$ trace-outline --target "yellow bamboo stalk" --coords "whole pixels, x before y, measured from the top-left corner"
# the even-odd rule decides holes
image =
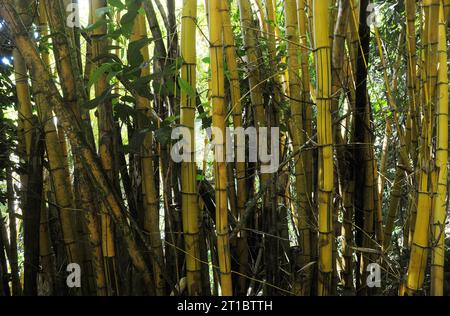
[[[252,104],[255,110],[256,127],[264,127],[266,124],[265,120],[263,96],[262,91],[262,87],[260,83],[260,77],[259,64],[257,52],[257,45],[255,32],[252,21],[252,13],[249,0],[239,0],[239,7],[242,31],[244,35],[244,41],[246,49],[247,61],[248,62],[247,66],[249,69],[249,82],[251,91],[250,93]]]
[[[284,72],[280,72],[277,68],[277,48],[276,50],[277,39],[279,35],[279,29],[277,24],[277,20],[274,2],[273,0],[266,0],[265,4],[267,21],[267,43],[269,59],[269,65],[271,70],[274,74],[273,79],[275,87],[273,94],[274,100],[276,105],[280,105],[284,100],[282,93],[284,90],[283,84],[284,80],[284,74],[287,70]],[[287,146],[287,137],[285,132],[282,132],[280,139],[281,149],[280,156],[283,157]],[[276,109],[277,120],[280,121],[284,120],[284,114],[278,106]],[[281,58],[283,63],[286,61],[286,57],[284,56]],[[285,91],[286,95],[288,93],[286,89]]]
[[[309,61],[310,51],[308,43],[307,30],[307,22],[308,18],[306,12],[306,0],[297,0],[297,5],[299,26],[300,50],[301,76],[301,101],[303,105],[303,125],[305,136],[305,141],[307,141],[313,137],[313,127],[312,108],[310,84]],[[306,204],[310,224],[317,222],[312,201],[313,183],[313,150],[307,150],[304,155],[304,163],[306,183],[306,190],[308,199],[307,206]],[[311,254],[314,258],[317,257],[317,231],[313,233],[310,232],[311,246]]]
[[[445,17],[443,18],[447,19],[448,19],[448,18],[450,14],[450,0],[445,0],[444,5],[445,10],[444,14],[445,12]]]
[[[381,165],[378,170],[378,165],[375,159],[373,165],[374,170],[374,174],[373,181],[374,179],[373,190],[375,210],[375,232],[376,242],[377,242],[376,246],[383,247],[384,243],[383,215],[382,212],[382,192],[381,185],[385,185],[383,183],[379,183],[385,181],[379,181],[380,178],[384,178],[385,170]]]
[[[186,258],[187,284],[189,295],[201,295],[201,284],[199,240],[199,211],[196,180],[197,168],[195,160],[195,113],[196,95],[188,95],[187,91],[181,90],[180,119],[180,124],[190,129],[190,136],[188,149],[190,158],[190,162],[182,162],[181,170],[182,200],[182,210],[183,228],[186,251],[187,251]],[[197,2],[194,0],[184,0],[182,14],[181,37],[181,55],[184,61],[181,71],[181,78],[187,82],[195,91],[196,83],[196,32]]]
[[[61,126],[58,132],[53,119],[53,114],[43,95],[36,93],[36,104],[38,109],[39,117],[44,127],[46,148],[50,169],[50,174],[56,201],[59,207],[64,206],[71,209],[73,204],[72,187],[69,171],[66,142]],[[106,295],[106,289],[102,253],[97,222],[93,220],[93,213],[91,209],[92,203],[86,205],[83,198],[83,193],[87,193],[88,189],[82,189],[81,192],[82,199],[81,204],[87,212],[83,212],[89,237],[90,251],[90,259],[92,263],[92,270],[95,276],[96,294],[101,296]],[[43,44],[47,41],[48,31],[48,25],[46,15],[44,2],[39,2],[39,9],[38,22]],[[42,60],[51,73],[50,56],[46,50],[41,53]],[[61,208],[60,212],[67,212]],[[90,198],[89,202],[93,202]]]
[[[276,22],[276,14],[275,9],[274,0],[266,0],[266,14],[268,22],[267,23],[267,41],[269,57],[270,58],[269,62],[274,71],[277,71],[275,67],[276,57],[276,38],[278,34]],[[277,80],[281,79],[278,75],[274,77]]]
[[[271,62],[275,62],[276,52],[276,41],[280,39],[280,33],[281,33],[276,16],[276,0],[266,0],[266,14],[268,22],[268,49]],[[286,69],[278,76],[274,76],[275,80],[281,87],[283,92],[287,95],[289,89],[288,85],[289,83],[288,74],[288,70]],[[281,56],[281,62],[286,64],[286,56]]]
[[[350,58],[351,67],[354,72],[357,68],[357,56],[359,48],[359,32],[358,28],[359,22],[359,0],[352,0],[349,2],[351,9],[350,13],[349,34],[348,47]],[[356,74],[353,75],[356,76]]]
[[[159,224],[159,202],[155,185],[155,177],[153,165],[152,146],[152,137],[151,133],[147,133],[142,146],[140,155],[141,163],[141,170],[143,179],[144,209],[145,207],[144,218],[144,229],[147,233],[154,256],[152,260],[153,276],[155,281],[156,295],[164,295],[165,287],[162,271],[162,266],[164,259]],[[135,21],[132,33],[130,37],[130,41],[136,41],[147,37],[147,31],[145,17],[143,14],[138,14]],[[148,115],[151,108],[151,103],[149,99],[141,96],[137,96],[138,100],[137,105],[137,110],[142,112],[143,115]],[[141,50],[145,62],[150,60],[148,46],[144,46]],[[150,70],[148,66],[141,69],[141,78],[150,75]],[[138,122],[138,127],[143,128],[142,122]]]
[[[431,207],[431,193],[430,189],[431,185],[430,177],[431,173],[431,149],[432,127],[432,119],[431,115],[434,102],[434,93],[436,81],[437,67],[437,54],[438,34],[439,8],[439,0],[424,0],[423,6],[425,15],[424,36],[424,56],[426,76],[424,86],[424,102],[423,107],[424,117],[422,127],[422,143],[419,155],[419,182],[417,204],[417,213],[414,225],[415,227],[412,241],[406,286],[408,294],[412,295],[421,288],[424,280],[427,258],[429,242],[429,227]]]
[[[240,15],[241,29],[243,34],[243,38],[247,59],[248,78],[249,84],[251,102],[253,109],[255,124],[254,124],[258,132],[258,144],[261,140],[261,136],[260,129],[267,126],[263,94],[263,83],[264,81],[261,76],[260,66],[263,62],[259,57],[258,50],[257,35],[256,37],[257,30],[254,29],[253,16],[249,0],[240,0],[238,1]],[[268,189],[270,177],[268,173],[261,173],[259,177],[259,190],[262,191]],[[268,211],[271,200],[268,193],[263,196],[263,208],[264,212]],[[262,169],[267,162],[261,162],[261,169]]]
[[[75,231],[74,222],[74,203],[72,193],[72,187],[67,167],[67,163],[64,159],[64,151],[60,143],[52,117],[52,113],[43,94],[43,91],[35,90],[36,99],[40,114],[40,119],[45,123],[44,127],[46,142],[46,149],[50,167],[50,172],[55,192],[55,198],[59,209],[61,220],[61,224],[64,238],[64,242],[68,258],[71,262],[82,263],[81,250],[77,241],[78,237]],[[47,9],[42,1],[40,5],[40,12],[39,16],[44,38],[48,33],[47,26],[47,20],[44,20]],[[46,68],[50,71],[50,56],[46,53],[42,53],[42,59]]]
[[[32,131],[32,107],[28,81],[28,70],[21,54],[17,49],[13,49],[13,62],[17,96],[18,102],[18,135],[20,140],[19,145],[19,153],[24,160],[27,160],[30,154]],[[29,3],[28,1],[18,0],[14,0],[16,8],[24,24],[29,27],[32,22],[32,17],[27,11]]]
[[[251,6],[249,0],[239,0],[239,7],[242,31],[244,35],[244,40],[248,62],[249,74],[249,80],[251,92],[251,96],[252,104],[255,110],[255,115],[257,127],[261,127],[265,126],[265,119],[263,98],[262,89],[260,82],[260,76],[258,56],[256,51],[257,45],[255,31],[253,27]]]
[[[330,57],[331,53],[329,28],[330,16],[329,12],[330,2],[327,0],[313,0],[314,41],[316,54],[317,92],[317,106],[318,110],[317,119],[317,124],[319,152],[318,184],[319,224],[319,260],[318,295],[322,296],[329,295],[333,292],[331,288],[333,274],[332,250],[333,240],[332,198],[333,184],[333,148],[331,106],[331,61]]]
[[[229,73],[231,100],[231,107],[233,118],[233,122],[234,128],[238,128],[242,127],[242,110],[240,86],[238,70],[236,58],[236,53],[235,42],[232,29],[229,7],[226,1],[223,4],[223,12],[222,16],[223,20],[225,55]],[[245,162],[237,161],[237,152],[244,149],[246,145],[235,142],[235,154],[236,160],[235,164],[237,183],[237,211],[239,220],[243,220],[247,199],[246,170]],[[243,229],[238,236],[238,252],[239,272],[243,275],[249,274],[247,235]],[[239,280],[240,293],[245,293],[246,278],[241,276]],[[270,30],[269,37],[270,39]]]
[[[266,37],[268,36],[269,28],[267,17],[266,17],[261,0],[253,0],[256,6],[256,13],[258,17],[261,29],[262,30],[261,35],[262,37]]]
[[[18,104],[18,114],[19,118],[18,125],[18,137],[22,140],[19,144],[19,146],[22,150],[23,158],[26,160],[30,153],[31,140],[32,132],[31,134],[32,126],[32,108],[28,80],[27,69],[23,58],[18,50],[14,48],[13,52],[14,62],[13,60],[15,78]]]
[[[225,55],[230,77],[231,108],[233,115],[233,123],[235,128],[242,127],[242,111],[241,96],[239,78],[236,56],[236,50],[234,38],[232,30],[229,8],[227,3],[223,3],[224,8],[222,16],[223,20],[224,35]],[[238,210],[243,211],[245,207],[246,199],[245,172],[245,162],[236,162],[236,175],[238,179],[238,190],[239,194],[238,199]],[[236,151],[241,149],[243,149],[237,146],[244,146],[236,143]]]
[[[430,77],[428,73],[429,56],[428,51],[430,47],[429,42],[428,29],[428,23],[425,16],[426,11],[423,5],[422,5],[419,11],[419,15],[418,19],[425,22],[424,26],[420,28],[420,38],[423,44],[418,59],[418,94],[417,98],[421,101],[417,104],[419,113],[417,117],[421,131],[418,142],[417,164],[417,168],[422,168],[423,164],[422,155],[424,146],[427,144],[428,131],[428,127],[423,127],[426,122],[426,117],[431,109],[429,105],[429,92],[427,84],[428,80]],[[419,194],[417,188],[409,198],[409,218],[407,223],[409,231],[408,242],[409,247],[411,247],[415,230],[415,226],[417,214],[417,209]],[[421,175],[419,171],[413,180],[413,182],[419,189],[421,180]]]
[[[405,179],[405,171],[397,165],[396,172],[393,185],[391,191],[389,205],[388,213],[384,230],[384,240],[383,244],[385,251],[390,247],[393,228],[397,212],[399,207],[402,194],[402,184]]]
[[[113,130],[114,124],[112,110],[112,105],[109,101],[99,105],[98,109],[99,145],[99,156],[103,167],[112,184],[115,180],[113,149]],[[116,270],[115,247],[113,225],[111,218],[105,205],[102,202],[100,219],[101,227],[101,235],[102,251],[104,258],[104,264],[107,276],[106,280],[110,295],[118,295],[118,278]],[[92,41],[92,59],[108,52],[107,51],[108,39],[104,38],[107,32],[106,24],[95,29],[91,35]],[[91,23],[94,24],[105,18],[97,14],[97,9],[106,8],[108,3],[104,0],[90,0],[90,15]],[[101,74],[95,82],[95,95],[98,97],[103,94],[108,87],[108,83],[106,79],[106,74]],[[93,72],[98,65],[93,64]]]
[[[439,101],[436,113],[437,133],[437,137],[436,166],[438,175],[437,178],[437,193],[435,200],[432,221],[433,219],[432,242],[433,246],[432,251],[431,276],[431,294],[435,296],[442,296],[444,291],[444,265],[445,253],[444,246],[447,205],[448,165],[448,77],[447,54],[446,21],[444,7],[444,1],[441,0],[439,11],[439,42],[438,46],[439,56],[438,85]]]
[[[288,65],[289,77],[289,104],[291,109],[292,121],[292,134],[293,148],[294,152],[298,151],[305,142],[305,137],[303,125],[303,108],[305,105],[301,103],[301,81],[299,75],[298,50],[299,44],[297,7],[296,0],[285,0],[285,11]],[[309,200],[307,195],[304,163],[305,155],[300,153],[295,162],[295,185],[298,199],[297,214],[297,226],[299,233],[299,245],[301,250],[299,258],[299,265],[302,267],[309,263],[311,259],[310,242],[309,216],[307,207]],[[305,278],[305,282],[302,285],[301,295],[307,295],[309,291],[310,276]]]
[[[278,63],[278,59],[276,46],[279,35],[279,28],[277,22],[276,9],[274,0],[266,0],[265,5],[267,21],[267,48],[269,59],[269,65],[272,72],[274,73],[273,80],[274,85],[273,98],[275,105],[277,105],[276,110],[276,116],[275,120],[278,122],[284,122],[284,113],[279,105],[283,104],[285,100],[283,93],[287,96],[289,88],[284,84],[289,84],[284,79],[287,75],[288,70],[287,69],[282,72],[277,68]],[[288,138],[285,131],[281,131],[280,140],[280,157],[284,157],[288,146]],[[288,175],[285,171],[282,175],[280,173],[281,185],[285,187],[289,185],[288,180]],[[286,63],[286,56],[281,56],[281,62]]]
[[[225,157],[225,117],[226,113],[224,101],[224,78],[223,45],[222,41],[223,33],[222,6],[222,0],[209,0],[209,15],[211,23],[209,28],[210,42],[211,72],[212,76],[211,83],[211,99],[213,115],[213,119],[212,126],[218,129],[223,135],[222,140],[217,142],[215,148],[215,170],[216,212],[217,247],[218,253],[222,296],[232,296],[231,266],[228,224],[227,193],[227,177]]]
[[[399,154],[402,162],[405,168],[410,172],[412,171],[412,167],[410,161],[408,157],[408,150],[403,129],[398,120],[398,113],[395,100],[394,99],[391,91],[391,87],[387,72],[387,66],[384,53],[380,35],[377,27],[374,27],[376,41],[383,69],[383,73],[386,91],[388,99],[388,103],[391,109],[392,113],[392,123],[387,119],[387,124],[392,124],[394,125],[397,130],[400,143]]]
[[[332,97],[331,109],[335,123],[333,125],[333,137],[335,142],[338,146],[336,148],[336,157],[339,174],[338,179],[335,181],[342,190],[348,189],[349,175],[350,171],[345,169],[345,139],[342,133],[342,125],[336,121],[339,114],[339,102],[342,96],[345,92],[345,82],[343,79],[343,69],[344,65],[346,32],[348,27],[348,19],[350,10],[350,6],[348,0],[340,0],[335,15],[335,20],[330,27],[334,27],[333,31],[332,50]],[[333,217],[335,228],[335,232],[336,236],[341,234],[342,229],[338,220],[341,209],[341,204],[335,203],[333,211]],[[335,241],[333,244],[333,264],[336,264],[339,259],[337,252],[338,245]],[[348,262],[345,262],[345,269],[349,266]],[[337,280],[336,274],[339,272],[335,270],[335,276],[334,280]],[[343,275],[348,275],[348,270],[343,272]],[[343,232],[347,233],[349,232],[346,228]],[[345,196],[345,192],[340,193]]]
[[[75,147],[79,149],[79,154],[83,159],[89,172],[91,183],[96,186],[101,193],[102,200],[109,206],[109,210],[117,223],[125,242],[128,253],[135,268],[142,276],[143,282],[149,292],[151,291],[153,282],[142,255],[133,236],[130,226],[125,215],[125,211],[118,198],[112,189],[94,153],[83,137],[80,136],[82,132],[76,116],[66,105],[47,69],[37,52],[36,46],[29,36],[19,18],[16,11],[10,2],[5,0],[0,0],[0,14],[5,20],[15,40],[16,45],[30,69],[33,69],[33,76],[42,79],[34,81],[37,89],[43,93],[50,106],[54,109],[60,120],[64,130]]]
[[[408,89],[409,109],[406,128],[407,128],[406,135],[407,145],[410,145],[410,151],[414,167],[417,163],[418,130],[418,102],[417,79],[417,74],[416,67],[417,63],[416,48],[416,34],[415,30],[416,8],[416,4],[414,0],[407,0],[405,6],[407,19],[406,28],[407,52],[408,61],[407,64],[407,79]]]

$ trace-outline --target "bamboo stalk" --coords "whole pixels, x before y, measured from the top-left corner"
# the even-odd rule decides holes
[[[77,125],[87,127],[81,123],[82,119],[78,102],[79,92],[77,85],[76,74],[79,69],[71,48],[71,38],[69,34],[65,37],[66,31],[64,23],[65,18],[62,14],[61,3],[45,1],[43,5],[45,9],[48,24],[50,25],[51,32],[58,35],[52,36],[52,42],[54,46],[53,52],[59,76],[61,79],[61,87],[64,97],[64,102],[70,107],[77,117]],[[67,192],[63,193],[68,186],[67,179],[62,178],[64,174],[67,175],[63,167],[66,163],[55,160],[60,158],[55,157],[54,164],[54,168],[51,166],[52,171],[62,174],[57,176],[54,180],[56,200],[58,201],[58,194],[62,202],[59,206],[62,230],[64,238],[64,242],[69,262],[81,264],[83,260],[82,257],[82,250],[78,241],[79,239],[75,226],[75,218],[77,215],[73,210],[74,206],[72,197],[67,197]],[[79,159],[75,157],[75,163],[77,172],[81,172],[83,168]],[[60,149],[47,146],[47,152],[54,150],[56,151],[55,156],[60,153]],[[36,82],[36,95],[40,94],[45,98],[43,90],[39,89]],[[72,150],[75,154],[78,150],[77,146],[72,146]],[[47,64],[44,68],[48,69]],[[57,190],[61,190],[60,194]]]
[[[154,277],[157,295],[163,295],[165,288],[163,276],[163,270],[164,258],[159,225],[159,200],[156,192],[152,150],[152,145],[153,141],[151,133],[147,133],[142,146],[140,155],[141,163],[141,170],[143,178],[144,202],[144,228],[154,254],[152,258],[153,277]],[[145,22],[145,18],[142,14],[138,14],[130,40],[135,41],[147,37],[147,31]],[[137,110],[141,112],[144,116],[148,116],[151,109],[151,103],[149,99],[138,95]],[[148,46],[144,46],[141,50],[145,62],[150,60]],[[143,67],[141,71],[141,77],[150,76],[149,67]],[[138,119],[138,128],[145,128],[142,121]]]
[[[301,98],[303,113],[303,125],[305,136],[305,141],[308,141],[313,138],[313,127],[312,106],[310,86],[309,59],[310,51],[308,43],[307,23],[308,19],[306,11],[306,0],[298,0],[297,3],[299,26],[300,48],[301,78]],[[311,260],[317,260],[317,220],[316,208],[313,201],[312,194],[314,190],[313,185],[314,172],[313,167],[313,151],[311,147],[304,154],[304,163],[306,183],[306,190],[308,201],[306,205],[307,209],[309,226],[311,226],[310,231]]]
[[[114,169],[114,136],[113,136],[114,122],[112,104],[110,100],[98,105],[99,152],[99,156],[103,167],[111,183],[117,184],[118,180],[118,176]],[[118,281],[118,277],[116,269],[116,260],[114,234],[114,230],[112,222],[105,205],[101,203],[100,225],[101,223],[101,238],[104,267],[107,278],[106,279],[109,295],[119,295]],[[92,58],[94,59],[104,54],[108,53],[107,48],[108,44],[106,23],[93,31],[91,35],[92,41]],[[99,16],[97,10],[108,6],[106,0],[91,0],[90,5],[90,15],[91,23],[94,24],[104,20],[104,16]],[[98,97],[102,95],[108,87],[108,83],[106,79],[106,74],[101,74],[95,82],[95,96]],[[94,64],[92,72],[99,66]]]
[[[249,0],[239,0],[239,6],[241,26],[244,36],[244,44],[246,49],[247,61],[247,65],[249,72],[248,80],[249,80],[251,102],[255,112],[255,124],[258,129],[267,125],[264,107],[264,102],[261,83],[261,77],[257,49],[257,43],[256,36],[252,20],[252,13]],[[266,186],[269,178],[266,174],[261,174],[261,187]],[[258,134],[258,140],[259,138],[259,132]]]
[[[12,296],[20,296],[22,293],[22,288],[19,274],[18,255],[17,240],[16,211],[14,190],[12,172],[11,166],[8,164],[5,171],[6,173],[6,183],[7,187],[8,207],[9,223],[10,243],[10,252],[9,263],[11,268],[12,290]]]
[[[388,214],[386,218],[386,222],[384,230],[384,249],[386,250],[390,248],[392,235],[394,224],[402,195],[402,185],[405,180],[405,171],[397,165],[396,168],[396,172],[393,185],[391,191],[389,205]]]
[[[424,102],[423,106],[424,116],[422,127],[422,143],[419,155],[419,182],[417,204],[417,212],[415,222],[410,224],[415,226],[412,240],[411,249],[406,286],[408,295],[411,295],[418,291],[422,286],[424,279],[429,243],[429,229],[431,205],[430,177],[431,173],[431,159],[432,115],[434,108],[434,93],[437,76],[437,57],[438,31],[437,33],[439,18],[439,0],[424,0],[425,25],[423,30],[424,34],[424,42],[425,56],[424,56],[426,76],[424,86]]]
[[[197,170],[195,159],[195,123],[196,95],[189,95],[186,90],[181,90],[181,113],[180,124],[190,129],[190,135],[188,148],[190,160],[189,162],[182,162],[181,168],[182,202],[182,210],[183,228],[186,251],[186,264],[188,293],[191,295],[201,295],[201,270],[199,242],[199,211],[196,180]],[[196,47],[194,43],[196,42],[196,30],[197,4],[195,0],[184,0],[183,4],[181,38],[181,55],[184,61],[181,71],[181,78],[187,82],[195,91],[196,83]]]
[[[24,140],[19,143],[19,148],[22,147],[21,152],[23,160],[26,160],[30,153],[32,129],[32,108],[30,95],[28,81],[27,69],[23,58],[18,50],[13,49],[15,78],[18,102],[18,114],[19,118],[18,127],[18,131],[19,139]]]
[[[439,40],[438,49],[439,59],[438,82],[438,107],[436,111],[437,135],[436,167],[437,169],[437,194],[435,198],[432,220],[432,243],[431,282],[431,295],[440,296],[444,295],[444,267],[445,251],[444,247],[446,215],[448,202],[447,201],[448,169],[447,165],[448,161],[448,77],[447,54],[447,42],[446,31],[447,25],[444,12],[444,1],[441,0],[439,10]]]
[[[413,166],[417,165],[418,130],[418,122],[420,118],[418,114],[419,101],[418,99],[417,74],[416,67],[417,63],[415,22],[416,16],[416,5],[414,0],[407,0],[405,7],[407,19],[406,28],[407,52],[408,61],[407,64],[407,77],[408,91],[409,107],[408,118],[406,127],[407,129],[405,137],[406,137],[407,143],[410,147],[410,151],[413,162]]]
[[[114,192],[105,176],[96,156],[83,137],[80,137],[81,133],[81,127],[76,118],[73,112],[68,110],[57,88],[43,62],[39,56],[35,45],[29,38],[24,29],[23,24],[19,23],[20,19],[14,9],[10,1],[6,0],[0,0],[0,14],[5,20],[15,39],[15,42],[25,61],[32,71],[34,77],[38,76],[41,80],[35,82],[37,87],[45,96],[49,104],[55,111],[69,137],[75,146],[80,149],[79,153],[88,168],[90,176],[90,180],[102,193],[102,199],[109,206],[108,210],[111,212],[125,242],[129,254],[133,264],[142,275],[144,283],[149,291],[152,289],[152,279],[137,245],[125,216],[125,211],[118,198]]]
[[[222,39],[223,33],[222,4],[222,0],[209,0],[209,18],[215,23],[210,23],[210,46],[211,68],[212,77],[211,82],[211,99],[213,115],[213,119],[212,126],[218,129],[222,134],[222,140],[218,140],[215,147],[215,171],[216,211],[216,220],[217,244],[220,272],[222,296],[232,296],[231,266],[229,236],[227,200],[227,178],[225,156],[225,128],[226,124],[225,120],[224,87],[224,80],[223,47]]]
[[[44,288],[47,290],[46,295],[55,295],[55,284],[56,268],[55,255],[54,251],[52,247],[50,231],[49,218],[49,209],[46,203],[45,196],[48,191],[48,187],[50,184],[48,174],[44,174],[44,187],[43,194],[40,217],[39,234],[39,246],[41,267],[43,276],[43,280]]]
[[[301,83],[299,75],[298,52],[299,43],[298,28],[299,30],[296,0],[287,0],[285,4],[286,34],[287,42],[289,81],[289,104],[291,109],[292,119],[292,126],[293,128],[291,138],[293,142],[293,148],[294,152],[298,151],[305,142],[304,124],[303,114],[304,112],[303,107],[306,105],[301,103]],[[305,157],[303,153],[295,160],[295,185],[298,199],[297,214],[297,226],[299,234],[299,241],[300,251],[299,264],[302,268],[311,261],[310,238],[310,227],[308,210],[307,206],[310,202],[308,197],[306,188],[307,184],[304,165]],[[310,279],[311,275],[306,275],[302,285],[301,295],[308,295],[310,288]]]
[[[331,287],[333,275],[332,249],[333,241],[332,196],[334,182],[333,181],[333,147],[331,109],[331,51],[329,33],[329,24],[330,20],[329,5],[329,1],[317,0],[313,0],[313,7],[314,35],[314,45],[316,53],[317,91],[317,106],[318,110],[317,121],[317,127],[319,152],[318,187],[319,195],[318,199],[319,207],[319,266],[318,289],[318,295],[323,296],[329,295],[333,292]]]
[[[234,37],[233,35],[229,8],[228,4],[224,1],[222,14],[224,34],[225,55],[228,68],[230,75],[229,75],[231,99],[231,109],[233,117],[233,124],[235,129],[243,127],[242,120],[242,112],[241,95],[238,68],[236,58],[236,50]],[[237,183],[237,217],[240,222],[243,219],[247,201],[246,170],[246,164],[242,161],[238,161],[237,153],[245,148],[245,145],[235,142],[235,164]],[[250,268],[248,263],[249,257],[248,253],[247,234],[245,230],[242,230],[237,238],[238,248],[239,273],[243,275],[248,275]],[[239,276],[239,293],[245,294],[247,281],[245,277]]]

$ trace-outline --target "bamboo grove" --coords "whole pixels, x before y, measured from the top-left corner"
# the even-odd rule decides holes
[[[242,296],[269,295],[293,296],[426,295],[444,296],[450,293],[448,201],[448,108],[449,0],[391,1],[335,0],[0,0],[0,296],[68,295],[111,296],[137,295]],[[227,137],[228,130],[244,131],[243,136]],[[270,159],[275,153],[279,159],[274,169]]]

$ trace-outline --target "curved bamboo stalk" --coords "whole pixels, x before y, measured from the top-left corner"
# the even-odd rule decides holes
[[[62,3],[58,3],[51,1],[44,1],[45,10],[52,37],[52,42],[54,47],[53,51],[58,72],[61,82],[61,86],[66,106],[72,109],[75,114],[75,118],[83,131],[87,131],[88,125],[83,123],[83,115],[80,110],[79,104],[82,102],[77,79],[79,72],[78,64],[75,60],[72,45],[72,38],[70,34],[66,33],[65,18],[63,15]],[[83,255],[79,242],[79,237],[74,223],[77,215],[73,210],[72,202],[66,201],[59,205],[62,230],[64,238],[64,243],[69,261],[81,264],[83,261],[82,257]],[[72,150],[75,154],[75,168],[80,175],[83,171],[83,167],[79,158],[78,148],[69,137],[72,146]],[[61,172],[59,167],[65,165],[64,161],[61,161],[59,166],[55,166],[56,170]],[[66,190],[66,183],[56,184],[54,185],[61,185],[61,190]],[[44,91],[38,91],[44,95]],[[89,190],[87,187],[83,189]],[[55,196],[57,194],[55,188]]]
[[[90,176],[89,180],[100,190],[103,201],[110,207],[108,209],[113,217],[121,234],[124,239],[127,249],[133,264],[141,274],[143,281],[149,292],[152,290],[153,282],[142,255],[137,245],[126,217],[124,207],[121,205],[120,200],[113,191],[108,181],[96,156],[82,135],[81,127],[74,113],[68,109],[63,100],[43,61],[39,57],[36,46],[30,39],[22,24],[13,6],[9,0],[0,0],[0,14],[7,24],[13,35],[18,49],[24,58],[34,77],[38,77],[42,80],[35,81],[37,87],[45,96],[49,104],[55,111],[58,116],[65,131],[73,143],[79,150],[80,156],[82,157]]]

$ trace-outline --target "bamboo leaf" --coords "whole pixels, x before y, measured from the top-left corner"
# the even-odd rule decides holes
[[[108,23],[103,19],[99,19],[98,21],[93,24],[88,25],[84,30],[84,31],[88,32],[92,32],[93,30],[97,29],[106,25]]]
[[[127,53],[127,60],[130,67],[134,68],[139,66],[144,62],[144,58],[141,52],[141,49],[152,42],[152,38],[142,38],[142,39],[135,41],[129,43]]]
[[[120,96],[121,95],[115,94],[111,94],[111,92],[114,87],[114,85],[111,85],[99,96],[82,104],[83,107],[87,109],[93,109],[97,107],[100,104],[104,102]]]
[[[172,128],[169,126],[165,126],[160,128],[155,131],[155,139],[161,144],[165,145],[169,143],[171,139]]]
[[[185,92],[191,97],[195,97],[196,95],[196,93],[194,89],[189,83],[189,82],[184,79],[180,77],[179,79],[178,77],[178,82],[181,89]]]
[[[112,63],[104,63],[93,71],[90,77],[88,84],[88,89],[90,89],[95,82],[100,78],[100,76],[111,70],[111,69],[113,65]]]
[[[108,0],[109,5],[116,8],[120,10],[124,10],[126,9],[126,5],[121,2],[123,1],[119,0]]]

